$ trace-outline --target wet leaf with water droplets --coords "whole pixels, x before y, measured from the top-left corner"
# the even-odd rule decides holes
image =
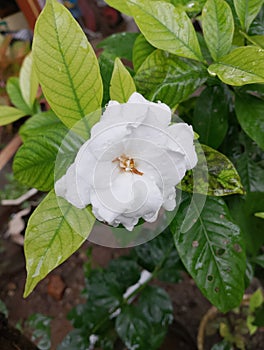
[[[189,228],[187,232],[182,232],[182,224],[185,218],[191,216],[189,210],[191,195],[184,194],[183,198],[176,216],[170,227],[174,236],[175,244],[184,265],[195,281],[202,292],[220,311],[225,312],[232,309],[240,304],[244,291],[244,276],[246,265],[246,259],[242,236],[239,227],[232,221],[227,207],[222,199],[217,198],[207,197],[204,207],[197,221]],[[199,242],[199,244],[194,244],[194,242]]]

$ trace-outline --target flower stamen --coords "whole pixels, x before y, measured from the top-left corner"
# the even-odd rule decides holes
[[[122,155],[113,160],[112,162],[119,162],[119,168],[124,171],[126,172],[130,172],[134,174],[142,176],[143,174],[143,172],[141,172],[136,168],[134,159],[128,156]]]

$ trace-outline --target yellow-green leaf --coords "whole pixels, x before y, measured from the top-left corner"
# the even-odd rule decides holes
[[[255,46],[247,46],[245,47],[240,47],[235,49],[227,55],[221,58],[218,62],[213,64],[209,66],[208,70],[210,74],[214,76],[216,75],[225,83],[229,85],[237,86],[241,86],[246,84],[257,83],[264,83],[264,50]]]
[[[119,58],[115,59],[113,74],[112,72],[112,77],[110,83],[110,96],[111,100],[114,100],[123,103],[127,102],[132,93],[136,91],[136,88],[132,77]]]
[[[102,97],[102,81],[96,56],[91,46],[81,28],[68,10],[61,4],[54,0],[48,0],[36,23],[33,44],[33,56],[34,64],[38,78],[46,98],[53,110],[66,126],[71,127],[78,121],[85,116],[101,107]]]
[[[51,271],[63,262],[76,251],[87,238],[91,231],[94,224],[95,220],[90,207],[83,209],[79,209],[73,206],[65,200],[56,196],[53,189],[45,198],[33,213],[30,218],[28,224],[25,237],[25,245],[24,245],[26,260],[27,278],[24,295],[25,298],[30,294],[38,283]]]
[[[180,8],[173,6],[172,4],[160,1],[134,0],[128,0],[129,7],[134,18],[138,26],[145,37],[154,47],[167,51],[176,55],[200,61],[203,61],[203,59],[197,37],[191,21],[187,14]]]
[[[0,106],[0,126],[6,125],[11,123],[17,120],[26,115],[26,113],[25,112],[13,107],[7,106]]]
[[[234,31],[234,22],[231,7],[223,0],[208,0],[205,5],[203,9],[202,16],[202,20],[204,37],[212,57],[216,61],[230,51],[232,43]]]

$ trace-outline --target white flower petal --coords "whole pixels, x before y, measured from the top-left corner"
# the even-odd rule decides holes
[[[187,170],[192,169],[197,163],[197,155],[195,151],[194,142],[193,144],[194,135],[192,127],[184,123],[178,123],[173,125],[168,128],[169,135],[171,136],[168,141],[168,146],[170,149],[184,153],[187,167]]]
[[[93,212],[97,219],[105,222],[116,227],[120,224],[131,231],[141,217],[146,221],[151,222],[156,220],[161,207],[167,210],[173,210],[176,205],[176,194],[175,187],[181,180],[185,174],[186,170],[193,168],[197,162],[197,157],[193,143],[193,128],[183,123],[169,126],[171,119],[171,110],[166,104],[150,102],[138,93],[133,93],[127,103],[121,104],[115,101],[110,101],[98,123],[94,125],[91,131],[91,138],[80,149],[73,164],[69,168],[64,176],[56,182],[55,187],[56,194],[63,197],[80,209],[91,203]]]

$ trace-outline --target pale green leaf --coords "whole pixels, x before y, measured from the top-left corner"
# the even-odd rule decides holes
[[[85,116],[101,107],[102,97],[102,81],[96,56],[93,50],[81,28],[67,9],[55,0],[49,0],[39,17],[36,24],[33,45],[33,59],[38,79],[41,85],[46,98],[53,110],[66,126],[71,127],[79,120]]]
[[[231,8],[229,6],[224,0],[208,0],[205,5],[203,9],[202,16],[202,21],[204,37],[212,57],[216,61],[230,51],[232,43],[234,31],[234,22]]]
[[[3,126],[12,123],[17,120],[25,116],[26,114],[25,112],[13,107],[7,106],[0,106],[0,126]]]
[[[264,219],[264,212],[258,212],[254,214],[255,216],[260,218],[263,219]]]
[[[19,79],[16,77],[10,77],[7,82],[6,88],[7,90],[7,92],[12,104],[18,109],[24,112],[26,116],[32,114],[32,110],[31,109],[25,101],[22,95],[21,90],[19,84]]]
[[[111,100],[114,100],[120,102],[118,103],[123,103],[127,102],[132,93],[136,91],[136,88],[132,77],[119,58],[115,59],[113,74],[112,72],[112,77],[110,83],[110,96]]]
[[[25,102],[26,102],[30,109],[33,107],[37,92],[38,88],[38,82],[35,70],[34,71],[32,52],[25,57],[25,58],[21,67],[19,77],[19,82],[22,95]]]
[[[234,4],[236,12],[240,21],[243,30],[247,32],[252,22],[259,12],[264,2],[263,0],[234,0]]]
[[[254,96],[244,94],[242,95],[237,95],[235,99],[235,109],[237,117],[242,128],[248,136],[254,140],[263,150],[264,148],[264,101]]]
[[[43,279],[47,274],[63,262],[76,251],[87,238],[91,231],[94,224],[95,220],[90,207],[83,209],[78,209],[63,199],[56,197],[54,191],[51,191],[32,214],[29,220],[26,232],[24,249],[26,258],[27,278],[24,295],[26,297],[31,293],[39,281]]]
[[[191,21],[185,12],[180,8],[175,8],[172,4],[159,1],[135,0],[128,0],[131,12],[138,26],[145,37],[153,46],[158,48],[180,56],[200,61],[203,61],[203,59],[194,28]]]
[[[105,2],[112,7],[116,9],[122,13],[126,14],[127,15],[131,15],[129,7],[126,0],[106,0]]]
[[[187,270],[191,275],[202,292],[209,300],[213,304],[222,312],[226,312],[239,305],[242,299],[244,292],[244,276],[246,265],[246,259],[242,236],[239,228],[232,220],[225,202],[219,198],[207,197],[205,204],[201,213],[196,215],[195,211],[199,212],[197,205],[190,206],[191,196],[184,195],[182,202],[174,219],[171,225],[171,229],[174,237],[177,250]],[[186,230],[182,224],[186,217],[192,225]]]
[[[248,46],[244,47],[240,47],[235,49],[230,53],[219,60],[220,61],[209,66],[208,70],[210,74],[214,76],[216,75],[225,83],[229,85],[237,86],[241,86],[246,84],[257,83],[264,83],[264,50],[260,48],[253,46]]]

